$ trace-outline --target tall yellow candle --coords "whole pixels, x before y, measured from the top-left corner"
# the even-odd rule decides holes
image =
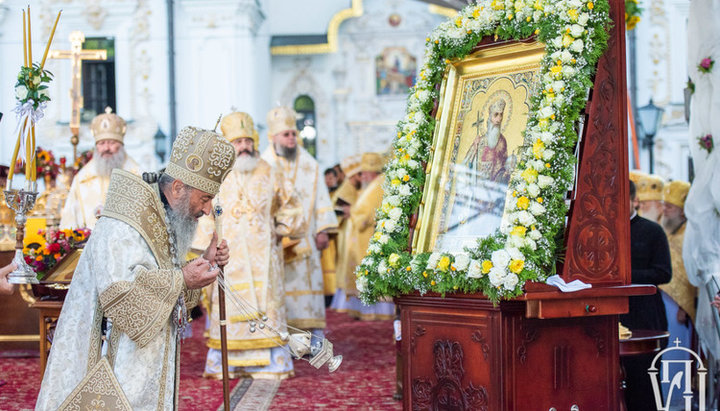
[[[23,10],[23,55],[24,59],[23,61],[23,65],[28,66],[27,61],[28,63],[27,56],[27,50],[26,27],[26,23],[25,10]]]
[[[54,37],[55,31],[62,11],[61,9],[58,13],[52,29],[50,35],[43,57],[41,61],[40,68],[44,68],[44,64]]]
[[[32,47],[31,26],[30,7],[28,4],[27,17],[27,26],[28,48],[28,67],[32,67]]]
[[[37,178],[37,164],[36,147],[36,143],[35,126],[33,123],[31,132],[32,138],[31,159],[27,160],[31,163],[31,180],[29,181],[35,182]]]

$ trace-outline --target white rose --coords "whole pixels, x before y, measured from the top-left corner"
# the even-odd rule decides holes
[[[576,71],[573,67],[569,66],[563,66],[562,71],[564,76],[572,76],[574,75]]]
[[[381,260],[378,265],[377,270],[378,274],[382,275],[386,275],[387,273],[387,266],[385,262],[385,260]]]
[[[561,48],[563,43],[562,42],[562,36],[557,36],[557,37],[551,40],[551,44],[557,49]]]
[[[531,160],[527,162],[529,163],[528,164],[537,171],[539,172],[544,170],[545,168],[544,162],[539,160]]]
[[[545,149],[542,155],[542,158],[546,161],[548,161],[552,159],[555,153],[554,150],[549,149]]]
[[[398,207],[394,208],[389,212],[389,218],[395,221],[398,221],[402,215],[402,209]]]
[[[499,286],[503,283],[505,275],[505,272],[503,268],[497,267],[494,266],[490,271],[488,275],[491,285],[495,287]]]
[[[455,256],[455,260],[454,264],[457,270],[465,270],[468,266],[470,262],[470,258],[465,254],[459,254]]]
[[[554,139],[554,137],[552,133],[545,131],[540,134],[540,138],[543,142],[546,145],[550,144]]]
[[[469,262],[468,272],[467,276],[471,278],[480,278],[482,275],[482,265],[480,261],[476,260],[471,260],[470,264]]]
[[[576,38],[580,37],[583,33],[585,29],[581,26],[577,24],[573,24],[570,28],[570,35],[575,38]]]
[[[503,283],[503,287],[508,290],[514,290],[519,280],[517,275],[513,273],[509,273],[504,279]]]
[[[518,220],[520,224],[527,227],[530,226],[536,222],[536,220],[532,214],[526,211],[522,211],[518,213]]]
[[[561,59],[563,63],[567,63],[571,61],[572,60],[572,56],[570,52],[566,50],[563,50],[561,53]]]
[[[373,243],[369,245],[368,250],[372,253],[378,253],[381,251],[381,247],[376,243]]]
[[[544,214],[546,210],[544,206],[537,202],[532,202],[529,207],[529,211],[534,215],[536,216]]]
[[[405,196],[409,196],[411,195],[411,191],[409,186],[407,185],[401,185],[398,190],[400,195]]]
[[[565,85],[564,81],[560,80],[556,81],[555,80],[552,84],[552,88],[553,88],[555,93],[557,94],[561,92],[565,87]]]
[[[430,256],[428,260],[426,268],[430,269],[435,269],[440,258],[441,258],[441,254],[436,252],[433,252]]]
[[[387,244],[389,240],[389,236],[385,234],[381,235],[378,241],[381,244]]]
[[[368,281],[366,277],[367,276],[361,275],[357,277],[356,282],[356,287],[358,291],[362,293],[366,289]]]
[[[491,260],[493,264],[493,266],[498,268],[502,270],[509,264],[510,260],[510,256],[505,249],[501,249],[493,252],[491,256]]]
[[[551,117],[554,113],[552,107],[547,106],[547,107],[542,108],[539,112],[538,118],[547,118]]]
[[[396,170],[395,174],[396,178],[401,179],[407,174],[406,170],[404,168],[400,168]]]
[[[401,203],[400,197],[396,195],[391,195],[393,196],[389,196],[387,199],[388,204],[395,207],[399,207],[399,206]]]
[[[414,117],[414,121],[419,124],[423,123],[425,120],[425,116],[424,112],[420,111],[416,112]]]
[[[537,244],[533,240],[529,238],[525,238],[524,240],[525,244],[524,245],[534,251],[537,249]]]
[[[573,8],[577,9],[582,7],[583,5],[583,3],[579,0],[570,0],[566,3],[569,8]]]
[[[429,94],[427,90],[421,90],[417,92],[418,96],[418,100],[421,102],[425,102],[429,98]]]
[[[409,159],[407,163],[408,167],[413,168],[413,169],[418,167],[419,163],[416,161],[411,159],[410,161]]]
[[[534,240],[539,240],[542,236],[542,235],[539,230],[531,230],[529,234],[528,233],[528,237]]]
[[[575,52],[580,53],[582,52],[584,47],[583,42],[581,39],[576,39],[570,46],[570,50],[574,51]]]
[[[518,236],[509,236],[506,243],[507,246],[512,247],[518,248],[519,247],[523,247],[525,243],[523,238]]]
[[[24,85],[20,85],[15,88],[15,93],[17,98],[21,100],[26,99],[28,94],[28,90]]]
[[[584,26],[586,25],[589,19],[589,14],[587,13],[581,13],[578,18],[578,24]]]
[[[508,248],[507,251],[509,255],[512,260],[525,260],[525,257],[521,251],[517,248]]]
[[[533,183],[528,185],[528,193],[529,193],[531,197],[536,197],[539,195],[540,189],[536,184]]]
[[[537,183],[540,188],[544,188],[548,187],[553,184],[554,180],[553,178],[548,176],[542,175],[538,175],[538,181]]]
[[[396,228],[396,224],[395,221],[389,219],[385,219],[387,220],[384,220],[384,227],[387,232],[394,232]]]

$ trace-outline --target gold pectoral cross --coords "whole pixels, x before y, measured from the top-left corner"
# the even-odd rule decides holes
[[[107,60],[107,50],[83,50],[82,45],[85,41],[85,35],[80,31],[72,31],[69,37],[71,44],[71,50],[51,50],[48,56],[52,59],[70,59],[72,68],[72,79],[70,91],[70,96],[72,104],[72,109],[70,121],[70,127],[72,134],[72,141],[75,160],[77,157],[77,147],[80,123],[80,111],[83,107],[82,80],[82,60]]]

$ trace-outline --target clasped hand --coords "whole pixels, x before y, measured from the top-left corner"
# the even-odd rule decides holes
[[[204,287],[212,283],[216,278],[220,271],[219,266],[225,266],[229,260],[229,248],[225,239],[218,244],[217,234],[213,233],[210,244],[204,252],[202,257],[189,262],[182,270],[186,286],[190,289],[195,289]]]

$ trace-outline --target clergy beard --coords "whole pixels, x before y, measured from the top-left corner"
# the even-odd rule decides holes
[[[661,224],[667,233],[674,233],[685,221],[685,217],[682,216],[673,218],[668,217],[663,214],[660,218]]]
[[[254,151],[250,153],[246,151],[242,151],[236,159],[234,166],[234,169],[240,172],[245,173],[253,171],[257,166],[259,159]]]
[[[125,162],[126,158],[126,153],[123,146],[119,151],[107,159],[98,153],[97,149],[94,151],[93,156],[96,166],[96,170],[99,175],[103,177],[109,177],[113,169],[118,168],[122,168]]]
[[[487,125],[488,129],[486,133],[487,143],[488,148],[494,148],[497,144],[499,140],[500,134],[500,127],[493,124],[492,122],[488,121]]]
[[[278,155],[290,161],[294,161],[297,155],[297,146],[290,148],[283,146],[280,144],[276,144],[275,146],[276,152]]]
[[[167,208],[167,218],[170,230],[174,233],[176,242],[175,246],[178,252],[178,258],[182,261],[189,250],[191,246],[195,233],[199,221],[191,215],[190,208],[190,188],[186,187],[178,201],[178,204],[174,210],[171,206]]]

